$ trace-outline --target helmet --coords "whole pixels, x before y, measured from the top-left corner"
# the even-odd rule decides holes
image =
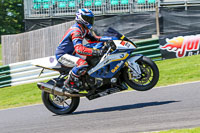
[[[76,14],[76,18],[75,19],[78,23],[82,24],[88,28],[89,29],[91,29],[94,23],[94,15],[91,10],[87,9],[79,9]]]

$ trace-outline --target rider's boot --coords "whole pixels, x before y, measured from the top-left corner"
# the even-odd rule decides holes
[[[74,74],[73,73],[72,71],[71,71],[68,77],[64,83],[64,85],[63,89],[70,93],[74,93],[74,92],[78,93],[80,90],[79,89],[81,85],[81,82],[78,77]]]

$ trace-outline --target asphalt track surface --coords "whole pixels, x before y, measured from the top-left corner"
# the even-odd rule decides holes
[[[70,115],[61,116],[55,115],[47,110],[43,105],[37,105],[26,107],[4,110],[0,110],[0,133],[62,133],[133,133],[171,129],[189,128],[196,127],[200,127],[200,82],[195,82],[193,83],[156,88],[146,92],[140,92],[134,91],[115,94],[105,97],[90,101],[84,98],[82,99],[79,107],[74,114]]]

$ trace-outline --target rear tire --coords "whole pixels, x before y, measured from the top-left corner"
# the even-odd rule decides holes
[[[143,57],[136,61],[139,65],[142,72],[142,77],[140,79],[136,79],[132,80],[130,76],[130,72],[131,70],[127,67],[123,69],[123,76],[124,80],[131,88],[136,90],[139,91],[146,91],[152,89],[157,83],[159,79],[159,71],[157,65],[150,59],[144,56]]]
[[[77,108],[79,104],[80,100],[80,97],[63,97],[53,95],[44,91],[42,91],[42,100],[47,109],[52,112],[58,115],[70,114],[70,113],[74,112]],[[61,99],[63,98],[63,100],[60,100],[61,97]]]

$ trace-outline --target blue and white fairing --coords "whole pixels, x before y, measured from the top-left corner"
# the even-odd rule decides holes
[[[100,62],[93,68],[88,71],[88,73],[91,77],[98,78],[112,78],[124,65],[124,64],[129,57],[130,57],[131,53],[136,47],[135,45],[127,41],[117,40],[113,40],[114,43],[117,49],[110,54],[105,54],[102,58]]]
[[[116,46],[116,50],[123,50],[128,51],[136,49],[136,46],[133,44],[127,41],[117,40],[113,40],[113,42],[114,42]]]

